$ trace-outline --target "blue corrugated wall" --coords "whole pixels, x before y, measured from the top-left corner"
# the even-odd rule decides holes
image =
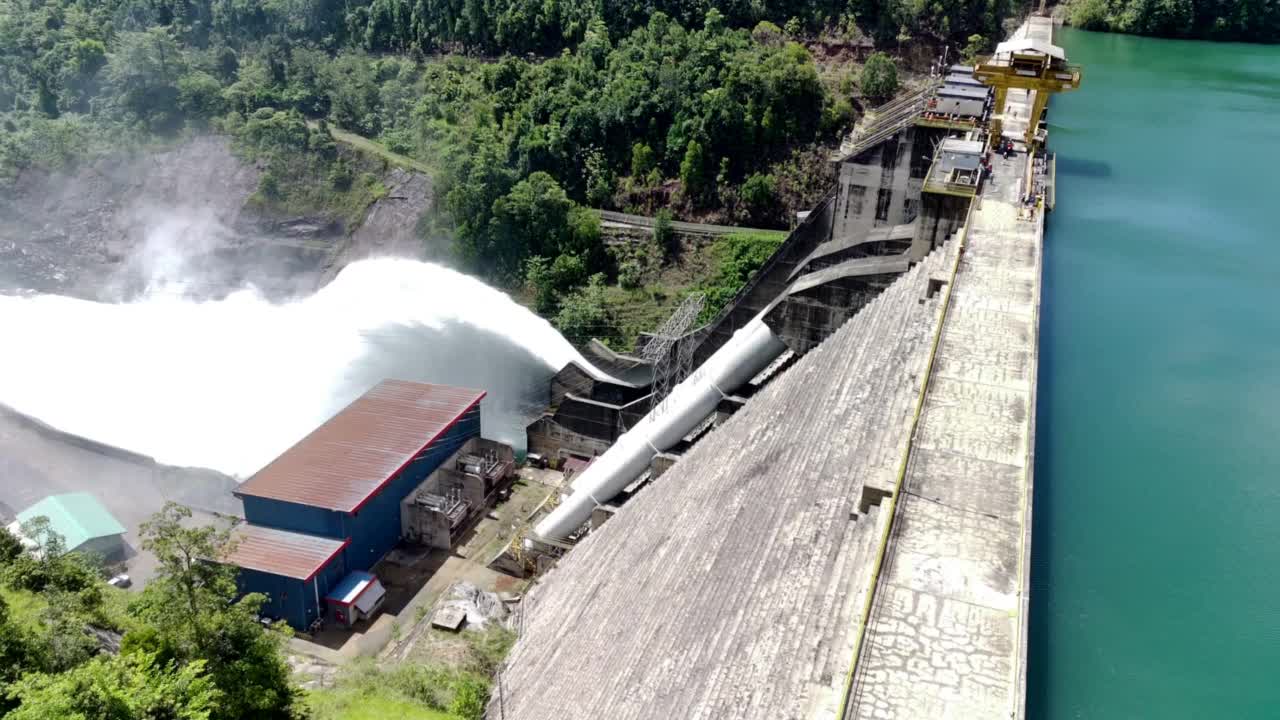
[[[399,541],[401,529],[400,502],[468,440],[480,434],[480,414],[478,406],[467,413],[452,427],[424,451],[355,514],[346,517],[347,532],[352,541],[345,552],[351,570],[368,570]]]
[[[327,565],[309,582],[254,570],[241,568],[238,574],[238,585],[242,594],[262,593],[269,599],[260,612],[266,617],[283,619],[296,629],[305,631],[316,617],[316,594],[318,590],[320,601],[320,613],[325,611],[324,596],[345,577],[348,572],[340,555]]]
[[[249,522],[259,525],[338,539],[352,539],[345,552],[347,571],[368,570],[399,541],[400,533],[400,502],[468,440],[479,435],[481,422],[479,404],[460,418],[451,428],[427,448],[354,514],[339,512],[276,500],[247,496],[243,498],[245,517]]]
[[[346,513],[272,499],[248,496],[243,496],[243,506],[246,520],[253,524],[296,532],[338,539],[346,539]]]

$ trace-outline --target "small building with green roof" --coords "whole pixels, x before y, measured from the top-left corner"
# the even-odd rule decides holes
[[[125,552],[123,534],[127,531],[112,514],[92,495],[86,491],[49,496],[19,513],[15,524],[19,529],[22,524],[41,516],[48,517],[52,530],[63,538],[67,550],[96,554],[108,562],[123,559]]]

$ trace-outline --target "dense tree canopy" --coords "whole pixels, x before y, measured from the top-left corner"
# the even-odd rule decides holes
[[[1073,25],[1089,29],[1172,37],[1186,37],[1267,42],[1280,42],[1280,5],[1271,0],[1073,0],[1069,16]]]
[[[158,718],[177,720],[207,720],[214,716],[220,695],[210,678],[205,675],[203,663],[198,661],[179,666],[159,663],[153,656],[134,655],[100,657],[60,674],[35,673],[25,676],[11,691],[20,705],[6,717],[12,720],[152,720]]]
[[[263,598],[254,596],[237,599],[233,568],[209,561],[222,555],[230,545],[227,530],[189,525],[190,511],[171,503],[142,527],[143,545],[159,561],[156,577],[127,605],[106,602],[108,588],[93,560],[69,551],[43,517],[24,524],[23,534],[39,543],[39,555],[0,553],[0,586],[27,604],[21,622],[0,597],[0,715],[23,720],[78,718],[85,720],[239,720],[250,718],[289,720],[298,715],[298,691],[291,685],[288,668],[280,651],[284,635],[261,626],[256,615]],[[103,652],[99,632],[123,633],[118,656]]]
[[[131,639],[130,647],[138,654],[174,659],[184,667],[199,666],[218,693],[219,701],[208,714],[214,720],[292,718],[296,691],[290,683],[288,666],[280,655],[281,634],[264,630],[257,620],[257,612],[265,598],[253,594],[237,600],[234,567],[208,561],[223,556],[231,542],[228,531],[210,526],[188,527],[189,509],[170,503],[141,529],[143,548],[155,554],[158,562],[157,574],[135,604],[134,611],[146,624],[141,637]]]

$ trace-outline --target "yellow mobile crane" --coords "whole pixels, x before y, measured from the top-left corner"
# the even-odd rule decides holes
[[[1065,51],[1052,43],[1053,21],[1046,17],[1031,17],[1013,38],[998,45],[994,54],[974,67],[974,77],[986,85],[996,89],[991,121],[992,142],[998,142],[1002,135],[1009,89],[1027,90],[1031,98],[1024,140],[1029,148],[1035,144],[1041,116],[1051,94],[1078,89],[1082,80],[1079,66],[1068,64]]]

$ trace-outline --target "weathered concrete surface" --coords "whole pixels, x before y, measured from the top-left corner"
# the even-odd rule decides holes
[[[885,515],[873,504],[860,511],[863,484],[883,485],[894,475],[906,447],[910,419],[920,393],[927,352],[939,322],[941,294],[930,294],[931,277],[954,264],[955,254],[945,247],[905,274],[825,342],[804,356],[575,548],[526,598],[520,638],[494,691],[488,717],[506,720],[572,720],[669,718],[834,718],[840,705]]]
[[[1017,179],[1027,160],[1021,153],[1010,161],[996,160],[996,185],[990,185],[972,216],[897,506],[896,517],[855,678],[848,717],[861,718],[1008,718],[1020,715],[1024,704],[1026,549],[1031,498],[1029,481],[1033,440],[1041,245],[1040,221],[1019,220]]]

